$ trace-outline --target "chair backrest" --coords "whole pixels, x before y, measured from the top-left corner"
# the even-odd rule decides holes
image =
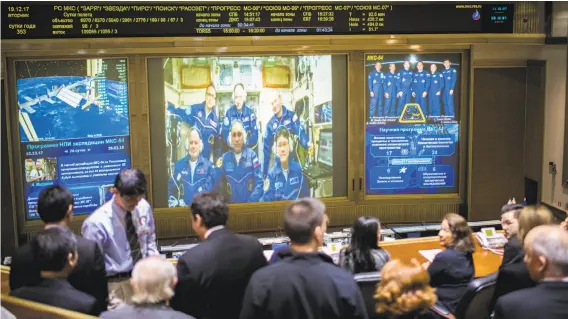
[[[0,289],[2,294],[9,294],[10,292],[10,282],[9,284],[10,278],[10,267],[8,266],[0,265],[0,275],[1,275],[0,279],[1,285]]]
[[[458,319],[487,319],[490,317],[491,313],[490,305],[493,297],[498,273],[496,272],[487,276],[475,279],[469,284],[465,294],[460,301],[455,313],[455,317]]]
[[[1,301],[2,306],[10,312],[17,318],[36,319],[93,319],[98,317],[92,316],[64,309],[43,304],[22,299],[7,295],[2,294]]]
[[[374,296],[376,292],[376,285],[380,282],[381,278],[380,272],[369,272],[365,273],[360,273],[353,276],[358,285],[364,299],[369,319],[376,318],[381,318],[376,312],[376,303],[374,299]]]

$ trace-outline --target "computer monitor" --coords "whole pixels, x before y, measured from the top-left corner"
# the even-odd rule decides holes
[[[332,146],[333,142],[333,131],[325,129],[320,132],[320,137],[318,155],[318,162],[325,165],[332,167],[333,165],[333,150]]]

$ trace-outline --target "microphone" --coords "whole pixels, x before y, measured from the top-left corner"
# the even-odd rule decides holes
[[[383,223],[381,224],[387,227],[386,228],[390,229],[394,234],[396,239],[396,236],[398,236],[398,239],[403,239],[401,235],[392,227],[387,224]]]

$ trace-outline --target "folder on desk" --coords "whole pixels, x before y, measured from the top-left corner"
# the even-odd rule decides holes
[[[437,254],[443,251],[440,249],[432,249],[430,250],[421,250],[418,252],[430,262],[432,262]]]

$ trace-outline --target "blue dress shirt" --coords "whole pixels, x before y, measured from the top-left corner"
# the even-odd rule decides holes
[[[112,199],[99,208],[86,219],[82,226],[82,235],[83,237],[97,242],[104,256],[107,277],[120,273],[131,271],[133,266],[129,243],[128,242],[125,227],[125,218],[126,212],[115,204],[114,195]],[[142,258],[152,255],[159,255],[156,243],[155,225],[151,205],[143,198],[132,212],[132,217],[139,239]]]

